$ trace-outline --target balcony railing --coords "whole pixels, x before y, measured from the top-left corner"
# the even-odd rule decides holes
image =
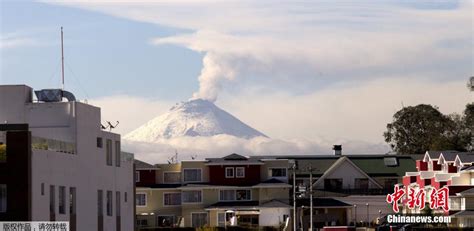
[[[75,143],[68,142],[51,139],[33,136],[32,139],[32,149],[41,150],[46,150],[64,153],[71,154],[75,154],[76,152],[76,147]]]
[[[122,151],[121,154],[121,162],[130,162],[134,160],[134,155],[133,153],[125,152]]]
[[[382,189],[321,189],[315,190],[315,194],[319,196],[331,196],[335,194],[354,195],[386,195],[390,193],[393,193],[393,188],[386,188]]]

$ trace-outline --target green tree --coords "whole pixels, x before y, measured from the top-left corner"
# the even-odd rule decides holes
[[[465,120],[466,124],[471,130],[474,129],[474,103],[471,103],[466,105],[466,109],[464,111]]]
[[[404,108],[394,114],[394,119],[392,123],[387,124],[387,131],[384,133],[385,141],[390,144],[393,150],[401,154],[408,154],[423,153],[428,150],[446,150],[469,151],[474,150],[474,144],[473,140],[474,134],[474,102],[466,105],[463,115],[456,114],[452,114],[448,116],[443,115],[437,108],[430,105],[421,104],[416,106]]]
[[[472,133],[472,129],[469,128],[466,122],[466,117],[458,114],[449,114],[449,120],[446,124],[445,131],[442,136],[441,136],[432,143],[429,150],[447,150],[468,151],[470,148]]]
[[[401,154],[408,154],[423,153],[427,150],[429,150],[436,141],[442,140],[443,133],[445,132],[447,124],[449,123],[450,119],[441,113],[437,108],[430,105],[420,104],[421,105],[405,107],[394,114],[392,123],[387,124],[387,131],[383,134],[386,142],[390,144],[391,148],[395,151]]]

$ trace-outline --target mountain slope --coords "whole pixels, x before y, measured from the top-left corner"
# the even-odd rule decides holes
[[[166,139],[175,137],[190,136],[211,136],[221,134],[231,135],[242,138],[251,138],[259,136],[267,137],[262,133],[245,124],[235,117],[221,109],[211,102],[203,99],[195,99],[180,103],[173,107],[166,113],[153,119],[125,136],[124,138],[129,140],[147,142],[154,142],[160,139]]]

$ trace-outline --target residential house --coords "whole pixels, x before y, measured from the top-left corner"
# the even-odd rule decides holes
[[[137,175],[140,175],[140,181],[137,181],[136,195],[137,211],[137,225],[144,227],[167,227],[171,226],[192,227],[210,226],[212,227],[232,225],[249,227],[256,226],[267,226],[278,227],[288,225],[290,213],[289,196],[289,191],[291,187],[288,183],[288,160],[284,159],[253,157],[248,157],[236,154],[232,154],[221,158],[209,158],[202,160],[184,160],[179,163],[157,164],[152,167],[143,165],[137,169]],[[148,171],[155,171],[155,182],[143,184],[141,175]]]
[[[426,202],[430,201],[431,190],[446,187],[449,189],[449,210],[447,213],[442,209],[433,210],[434,214],[449,215],[453,218],[449,226],[460,227],[474,227],[474,160],[474,152],[440,151],[427,151],[424,156],[416,161],[417,171],[407,172],[403,179],[403,183],[406,188],[410,187],[415,188],[424,188],[426,192]],[[418,209],[409,209],[406,205],[400,208],[406,213],[423,213]]]

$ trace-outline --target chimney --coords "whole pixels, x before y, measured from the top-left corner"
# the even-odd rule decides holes
[[[342,154],[342,145],[333,145],[334,155],[337,156],[341,156]]]

